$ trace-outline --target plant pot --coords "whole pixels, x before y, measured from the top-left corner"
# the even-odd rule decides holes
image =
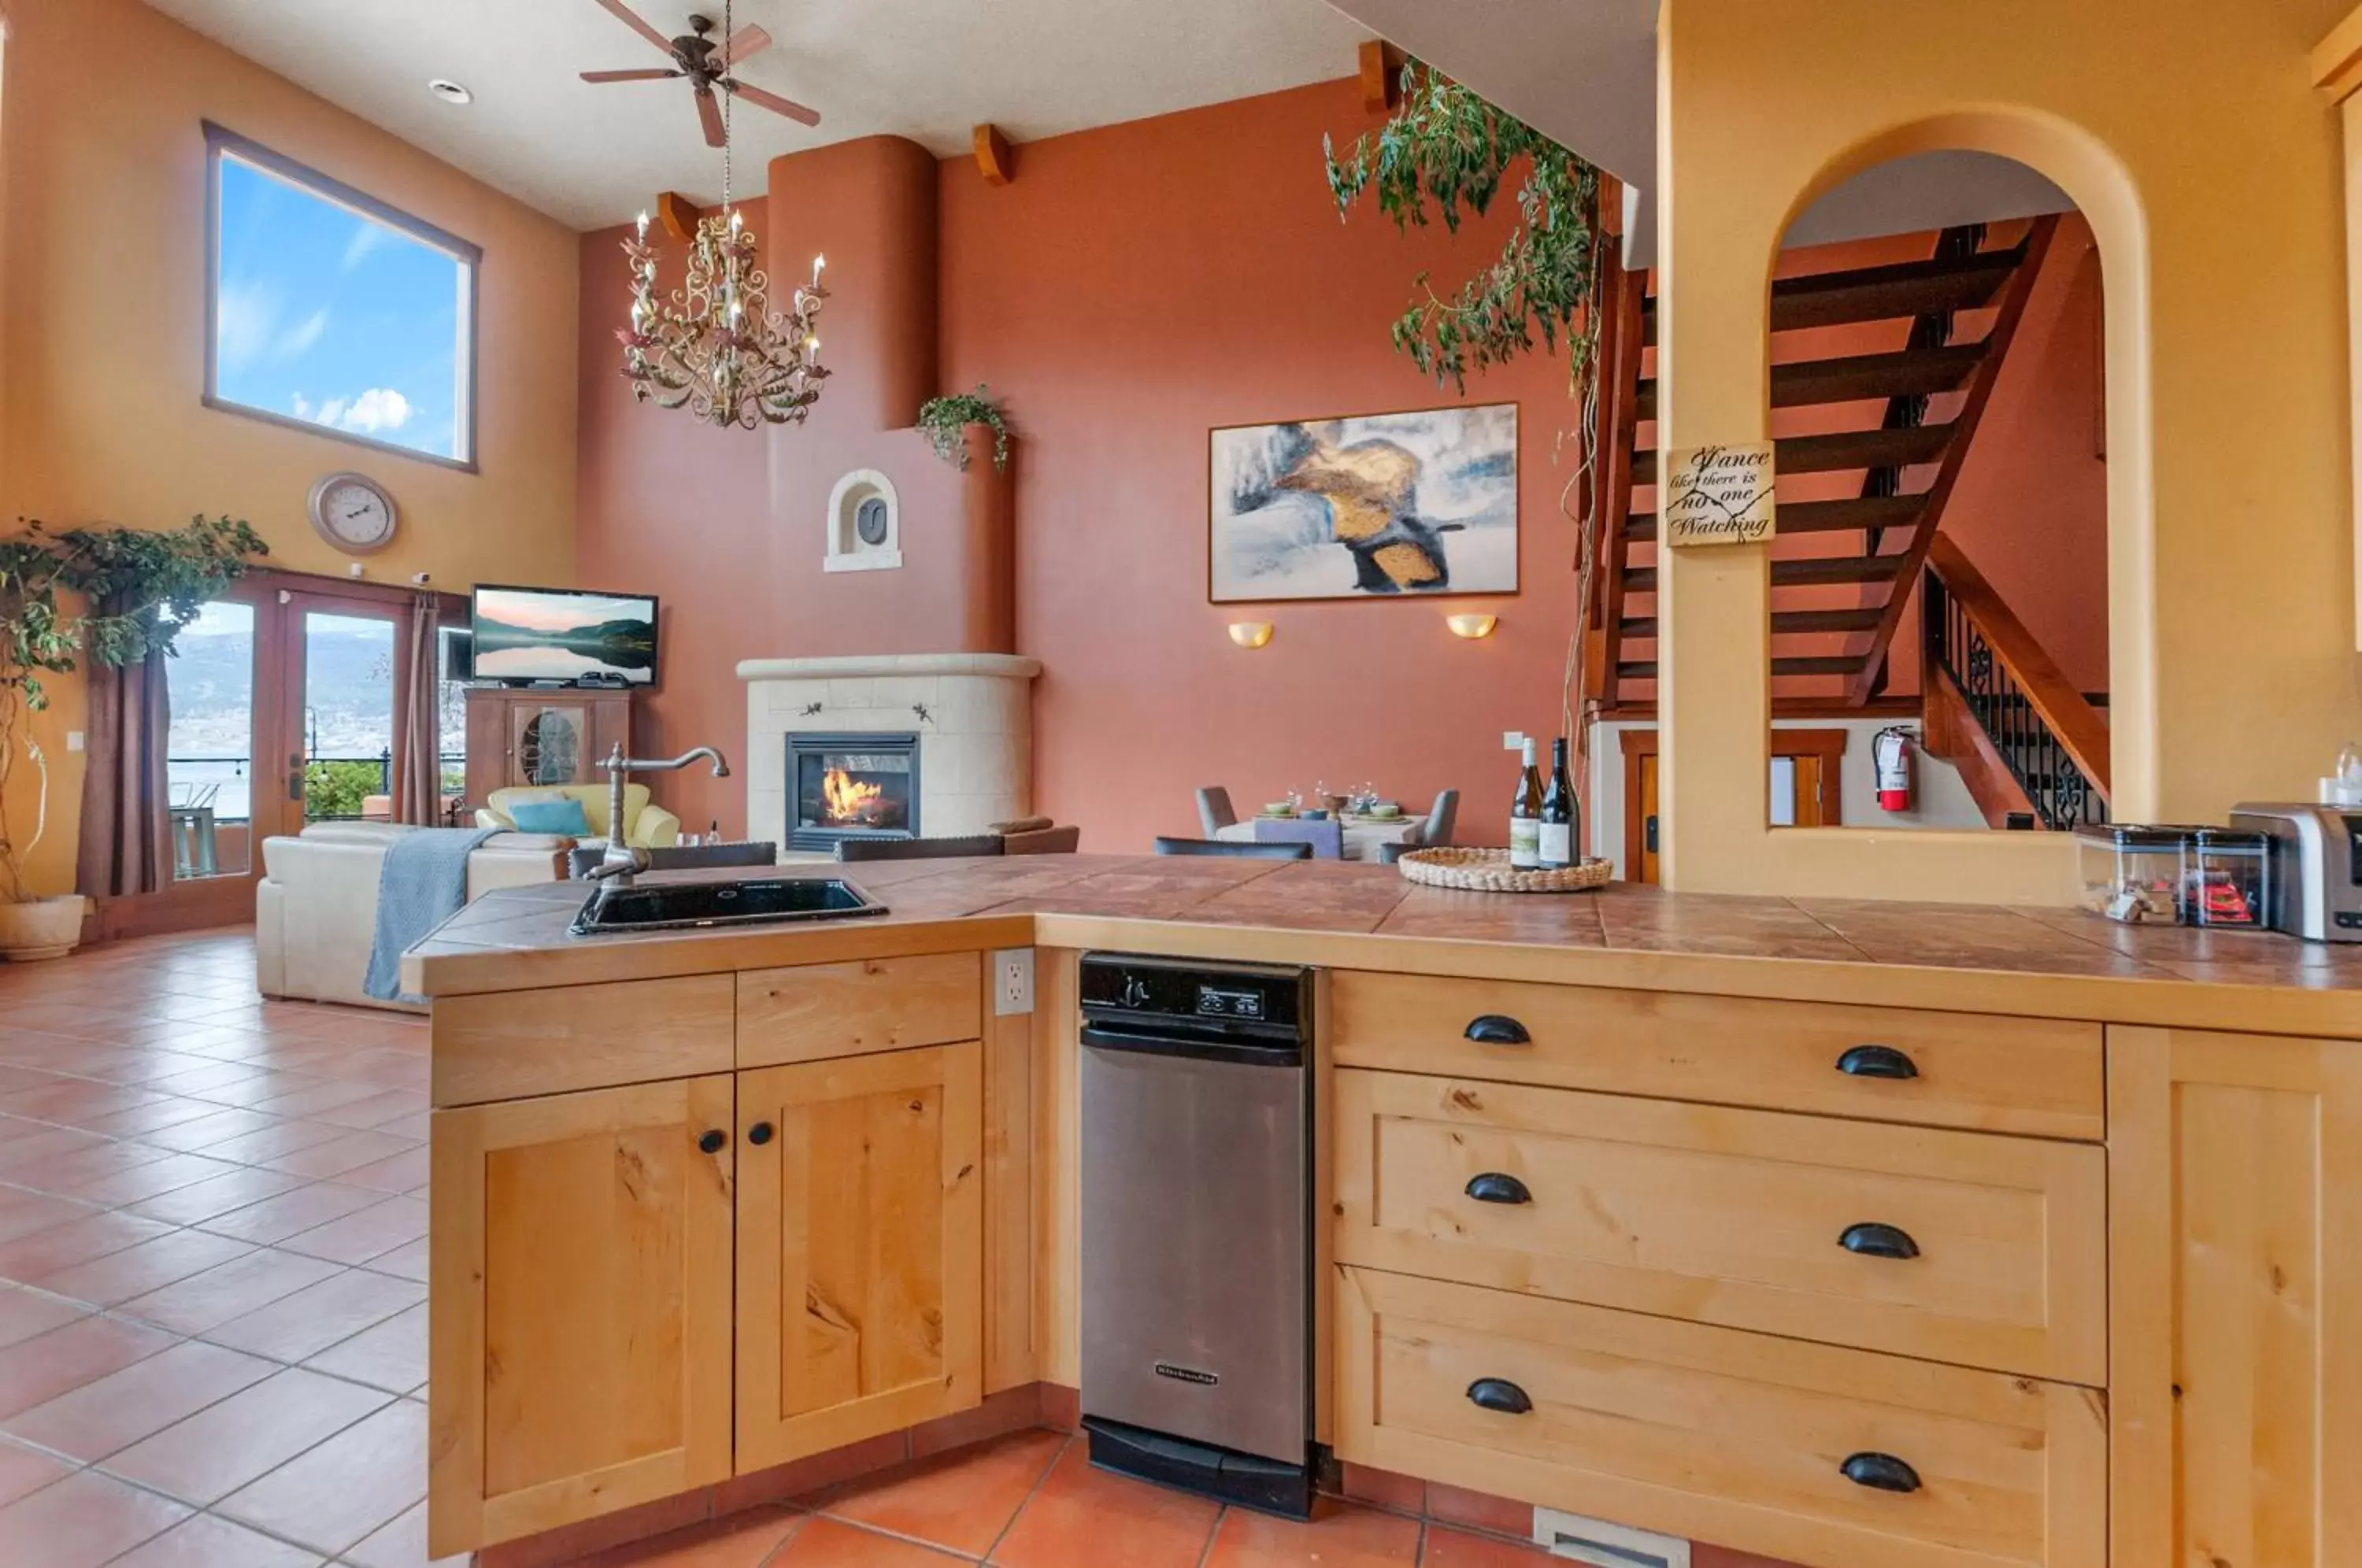
[[[61,957],[72,952],[79,943],[88,900],[82,895],[72,894],[17,902],[0,902],[0,959],[21,962]]]

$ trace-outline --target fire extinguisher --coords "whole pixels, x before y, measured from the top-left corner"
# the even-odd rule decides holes
[[[1887,812],[1903,812],[1912,810],[1914,732],[1901,725],[1881,730],[1874,737],[1872,747],[1876,777],[1877,804]]]

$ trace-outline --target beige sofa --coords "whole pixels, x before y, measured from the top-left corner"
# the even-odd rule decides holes
[[[610,832],[607,822],[609,793],[606,784],[513,787],[493,790],[474,816],[478,826],[514,830],[515,824],[507,812],[518,801],[552,801],[568,797],[581,802],[590,832],[583,842],[596,841],[603,845]],[[624,844],[630,847],[651,848],[670,846],[678,842],[682,825],[676,815],[652,803],[648,786],[627,782],[624,796]]]
[[[375,930],[380,871],[389,840],[411,829],[385,823],[343,822],[314,824],[297,837],[270,837],[261,845],[266,874],[257,889],[257,987],[264,996],[387,1008],[402,1006],[371,999],[362,991]],[[509,833],[486,840],[469,858],[468,897],[470,901],[496,889],[564,879],[572,838]]]

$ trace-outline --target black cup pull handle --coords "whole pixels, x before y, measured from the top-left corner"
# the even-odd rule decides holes
[[[1498,1413],[1518,1415],[1529,1414],[1533,1408],[1531,1399],[1520,1386],[1506,1379],[1487,1377],[1475,1380],[1467,1388],[1467,1397],[1481,1408]]]
[[[698,1147],[701,1153],[711,1155],[719,1153],[727,1145],[726,1134],[718,1130],[709,1130],[699,1137]]]
[[[1496,1172],[1485,1172],[1472,1177],[1464,1188],[1467,1197],[1480,1202],[1505,1205],[1524,1205],[1532,1202],[1532,1194],[1525,1183],[1515,1176]]]
[[[1841,1465],[1841,1474],[1849,1480],[1863,1487],[1898,1494],[1910,1494],[1920,1490],[1923,1484],[1916,1471],[1907,1463],[1892,1455],[1872,1452],[1852,1453]]]
[[[758,1121],[750,1128],[747,1134],[749,1142],[756,1146],[767,1144],[774,1135],[774,1127],[768,1121]]]
[[[1916,1065],[1907,1054],[1894,1047],[1882,1044],[1859,1044],[1845,1051],[1836,1063],[1837,1070],[1849,1076],[1895,1080],[1914,1079],[1919,1076]]]
[[[1495,1045],[1524,1045],[1531,1043],[1531,1037],[1526,1027],[1517,1019],[1505,1015],[1481,1015],[1471,1021],[1464,1032],[1464,1038],[1473,1043]]]
[[[1912,1235],[1897,1227],[1879,1222],[1863,1222],[1848,1227],[1839,1239],[1839,1244],[1847,1251],[1861,1255],[1897,1260],[1916,1259],[1921,1251]]]

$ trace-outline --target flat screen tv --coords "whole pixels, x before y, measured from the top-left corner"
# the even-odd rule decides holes
[[[481,584],[474,590],[472,604],[473,673],[476,679],[509,683],[548,681],[598,685],[653,686],[657,675],[657,602],[656,597]]]

